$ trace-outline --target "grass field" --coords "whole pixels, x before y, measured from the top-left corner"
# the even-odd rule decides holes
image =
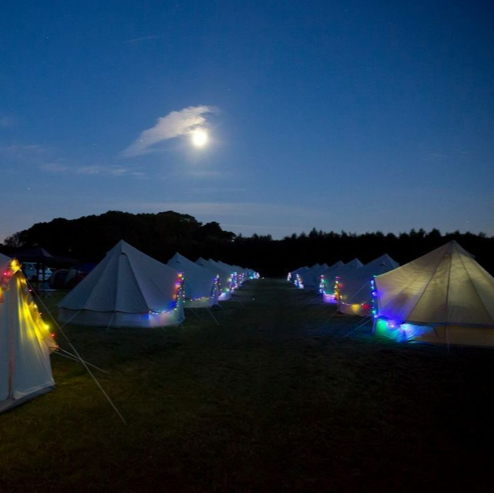
[[[81,365],[53,354],[52,361],[56,390],[0,416],[0,492],[91,491],[249,492],[288,491],[493,491],[492,473],[494,454],[494,350],[454,347],[449,354],[444,346],[402,345],[370,338],[368,326],[348,334],[360,320],[333,313],[335,309],[310,300],[312,296],[297,290],[284,281],[265,279],[246,283],[234,300],[224,303],[224,309],[215,311],[219,326],[205,313],[199,318],[190,314],[182,328],[148,330],[101,330],[70,326],[65,330],[84,358],[110,373],[95,373],[127,421],[124,426]],[[60,346],[67,348],[61,335],[56,336]]]

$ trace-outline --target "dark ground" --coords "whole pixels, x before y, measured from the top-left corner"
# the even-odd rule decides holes
[[[124,427],[80,364],[52,355],[56,390],[0,416],[0,492],[91,491],[247,492],[406,491],[493,491],[494,350],[454,347],[449,354],[444,346],[402,345],[370,338],[368,326],[351,332],[360,319],[334,314],[334,308],[323,305],[284,281],[267,279],[247,283],[233,301],[224,304],[224,309],[215,311],[220,327],[205,314],[198,318],[190,313],[184,327],[149,331],[127,330],[101,330],[70,326],[65,330],[85,359],[111,372],[96,375],[129,423]],[[56,341],[67,348],[60,333]]]

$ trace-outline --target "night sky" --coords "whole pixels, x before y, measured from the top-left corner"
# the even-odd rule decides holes
[[[201,221],[217,221],[226,229],[249,236],[255,232],[278,237],[311,229],[398,232],[416,228],[494,233],[494,7],[491,1],[276,1],[272,0],[226,1],[60,1],[3,1],[0,19],[0,163],[2,189],[0,195],[0,240],[35,223],[59,217],[72,218],[114,210],[133,212],[156,212],[168,210],[191,214]],[[191,145],[190,132],[198,128],[207,129],[210,141],[201,149]]]

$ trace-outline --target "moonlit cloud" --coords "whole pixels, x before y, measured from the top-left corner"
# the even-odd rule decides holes
[[[64,173],[68,171],[69,170],[68,166],[59,163],[53,162],[48,162],[50,163],[45,163],[39,166],[41,170],[53,173]]]
[[[179,111],[172,111],[167,115],[158,119],[156,125],[149,129],[143,131],[137,140],[122,152],[122,157],[133,157],[146,154],[153,151],[152,147],[157,143],[180,136],[189,134],[195,129],[205,124],[206,122],[205,114],[216,112],[218,110],[211,106],[202,105],[204,106],[193,106],[185,108]]]
[[[130,44],[132,44],[141,42],[146,41],[150,41],[160,39],[164,36],[153,35],[149,35],[149,36],[140,37],[131,39],[125,41],[125,43]]]
[[[2,117],[0,117],[0,128],[8,128],[16,125],[16,121],[14,118],[6,116]]]
[[[86,165],[84,166],[69,166],[65,164],[56,162],[43,163],[39,168],[44,171],[54,174],[68,174],[90,176],[98,175],[115,176],[122,176],[143,177],[145,173],[134,169],[117,166]]]

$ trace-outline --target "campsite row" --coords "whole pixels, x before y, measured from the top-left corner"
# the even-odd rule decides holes
[[[239,288],[244,281],[258,278],[259,274],[253,270],[201,258],[195,263],[177,253],[166,265],[146,255],[124,241],[120,241],[92,271],[59,303],[59,321],[64,325],[68,323],[105,328],[126,327],[149,328],[181,324],[185,318],[184,308],[209,308],[230,297],[235,289]],[[47,324],[43,321],[31,289],[18,261],[0,254],[0,413],[53,389],[55,384],[51,371],[50,354],[54,351],[65,351],[57,346]]]
[[[299,288],[319,292],[325,302],[337,304],[338,312],[373,319],[373,333],[400,341],[413,341],[488,346],[494,345],[494,277],[478,264],[472,255],[461,247],[455,240],[445,245],[400,267],[389,255],[385,254],[364,266],[357,258],[346,264],[340,261],[330,266],[317,264],[311,267],[301,267],[289,273],[287,278]]]
[[[184,319],[184,308],[209,308],[230,298],[232,294],[245,280],[258,278],[259,274],[253,270],[231,265],[221,262],[199,258],[195,263],[178,253],[165,265],[141,252],[124,241],[120,241],[92,271],[59,303],[59,322],[81,325],[103,327],[161,327],[180,324]]]

